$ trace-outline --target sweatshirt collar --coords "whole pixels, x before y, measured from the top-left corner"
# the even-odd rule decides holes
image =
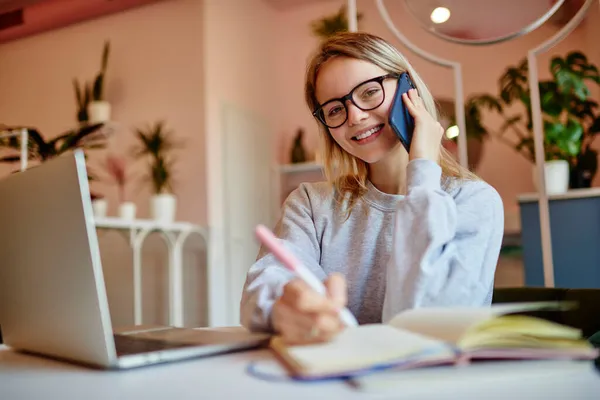
[[[397,207],[399,201],[404,198],[404,195],[392,194],[385,193],[376,188],[368,179],[366,182],[367,189],[367,193],[364,195],[363,199],[370,204],[375,207],[384,211],[395,211]]]

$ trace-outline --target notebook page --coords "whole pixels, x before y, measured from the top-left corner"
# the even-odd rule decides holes
[[[341,373],[373,367],[377,365],[400,361],[414,355],[434,352],[438,350],[447,352],[447,347],[438,341],[380,324],[364,325],[357,328],[346,329],[330,342],[312,345],[292,346],[286,349],[288,356],[292,358],[307,375],[321,375]]]
[[[557,310],[569,306],[563,302],[532,302],[528,303],[516,303],[496,304],[485,307],[438,307],[411,309],[403,312],[394,317],[388,324],[391,326],[428,336],[453,344],[457,343],[470,327],[497,316],[526,311],[546,309]]]
[[[481,321],[491,318],[495,315],[488,306],[487,308],[424,308],[408,310],[397,315],[389,323],[390,326],[410,331],[441,340],[452,344],[456,344],[469,327]]]

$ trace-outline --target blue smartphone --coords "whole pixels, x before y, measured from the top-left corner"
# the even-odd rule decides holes
[[[415,87],[410,78],[408,73],[404,72],[399,76],[397,87],[390,109],[388,120],[390,125],[408,152],[410,151],[410,146],[414,130],[414,119],[410,114],[402,99],[402,94]]]

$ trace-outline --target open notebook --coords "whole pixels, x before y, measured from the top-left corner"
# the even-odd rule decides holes
[[[352,376],[376,369],[389,367],[416,368],[431,365],[454,364],[467,362],[474,359],[592,359],[598,356],[597,350],[583,338],[579,330],[538,318],[517,314],[522,312],[550,309],[556,310],[566,307],[565,303],[551,302],[502,304],[479,308],[425,308],[408,310],[397,315],[387,324],[372,324],[346,329],[328,343],[288,346],[278,337],[272,337],[270,345],[289,370],[292,376],[298,379],[315,379]]]

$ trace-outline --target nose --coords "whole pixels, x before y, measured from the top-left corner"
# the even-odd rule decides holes
[[[348,122],[349,126],[353,126],[368,118],[369,114],[359,108],[350,101],[348,101],[347,104]]]

